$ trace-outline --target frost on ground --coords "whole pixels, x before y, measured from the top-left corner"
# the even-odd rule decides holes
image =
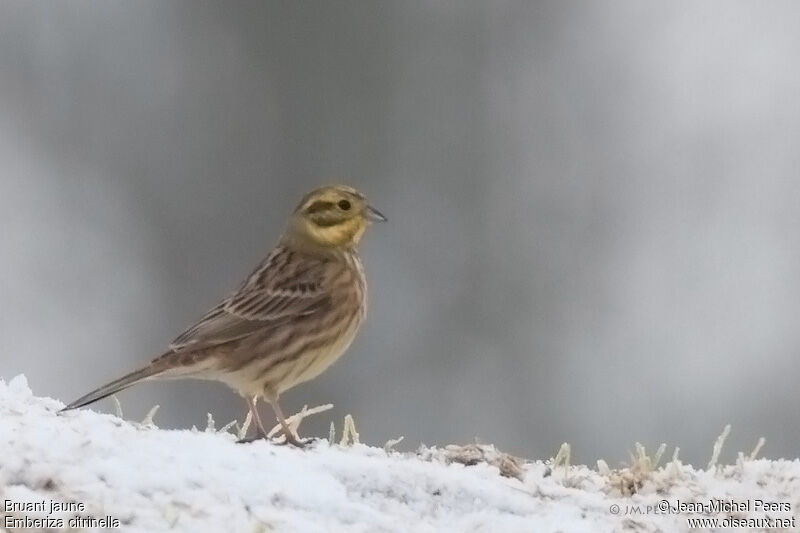
[[[651,456],[639,445],[627,468],[611,469],[601,460],[595,468],[569,464],[569,446],[565,446],[549,461],[525,461],[500,453],[491,446],[475,445],[426,448],[403,454],[387,449],[360,445],[351,419],[344,445],[321,439],[304,451],[262,441],[236,445],[236,435],[210,426],[207,431],[168,431],[155,428],[151,413],[143,424],[126,422],[117,417],[85,410],[56,414],[63,405],[54,399],[34,397],[21,375],[7,383],[0,381],[0,500],[3,522],[47,517],[50,503],[83,504],[84,510],[50,514],[65,521],[74,516],[118,519],[122,531],[249,532],[514,532],[689,531],[688,518],[790,518],[800,505],[800,461],[758,459],[742,454],[735,465],[721,466],[715,464],[722,438],[710,465],[704,470],[681,464],[675,453],[665,462],[663,446]],[[751,510],[688,514],[674,511],[679,502],[707,502],[715,500],[750,502]],[[789,504],[789,512],[755,509],[756,500]],[[45,510],[19,510],[27,502],[29,506],[44,502]],[[752,521],[749,530],[763,529]],[[673,510],[662,507],[666,499]]]

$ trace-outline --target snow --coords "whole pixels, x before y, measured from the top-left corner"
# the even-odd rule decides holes
[[[791,517],[800,504],[800,461],[739,459],[738,464],[702,470],[674,461],[654,470],[643,460],[626,469],[610,471],[538,461],[521,463],[520,478],[501,476],[498,467],[471,459],[459,465],[459,448],[428,449],[402,454],[360,444],[340,447],[321,440],[302,450],[263,441],[239,445],[231,433],[160,429],[85,410],[56,414],[63,404],[56,400],[33,396],[23,375],[0,383],[0,509],[3,519],[47,517],[51,502],[82,504],[83,512],[57,512],[48,516],[65,520],[78,515],[119,521],[122,531],[154,533],[159,531],[326,532],[516,532],[689,531],[687,518],[708,516]],[[713,498],[743,502],[765,501],[789,504],[790,512],[751,510],[745,513],[696,514],[655,512],[659,501],[706,502]],[[6,506],[42,502],[46,510],[8,510]],[[639,514],[624,514],[629,506],[641,506]],[[483,447],[487,457],[500,454],[491,447]],[[620,514],[611,514],[611,505],[620,505]]]

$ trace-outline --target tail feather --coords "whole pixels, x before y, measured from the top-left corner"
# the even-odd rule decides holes
[[[101,387],[89,393],[74,401],[61,410],[64,411],[76,409],[100,400],[127,388],[139,382],[156,375],[163,371],[163,367],[156,368],[155,364],[148,366],[128,374]]]

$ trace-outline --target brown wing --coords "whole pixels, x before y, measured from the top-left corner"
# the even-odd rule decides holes
[[[330,266],[325,260],[305,256],[301,257],[283,247],[278,247],[258,266],[237,291],[221,302],[171,343],[170,348],[175,351],[198,349],[221,344],[244,337],[262,328],[278,325],[299,316],[312,314],[326,305],[329,299],[325,291]]]

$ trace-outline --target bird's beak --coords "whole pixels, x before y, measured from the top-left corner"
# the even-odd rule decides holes
[[[371,221],[376,222],[386,222],[387,218],[379,211],[375,208],[367,204],[365,211],[366,218]]]

